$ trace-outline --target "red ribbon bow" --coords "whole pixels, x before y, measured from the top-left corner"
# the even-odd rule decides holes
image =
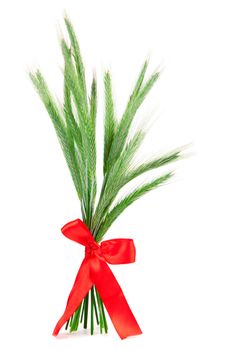
[[[57,335],[62,327],[79,307],[83,299],[94,284],[95,285],[106,308],[114,326],[122,340],[129,336],[141,334],[142,332],[127,302],[122,290],[107,263],[114,264],[123,264],[135,262],[135,247],[132,239],[118,239],[106,240],[99,245],[95,240],[85,224],[79,218],[65,225],[62,229],[62,233],[68,238],[85,246],[85,256],[79,270],[72,289],[68,298],[66,308],[64,313],[58,322],[54,330],[53,335]]]

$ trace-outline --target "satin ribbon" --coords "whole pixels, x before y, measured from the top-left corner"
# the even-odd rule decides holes
[[[122,290],[107,263],[112,264],[122,264],[133,263],[135,260],[135,247],[132,239],[114,239],[103,241],[100,245],[97,243],[87,227],[79,218],[65,225],[62,229],[62,233],[68,238],[84,246],[85,246],[85,255],[68,298],[67,304],[64,313],[58,322],[52,334],[56,336],[62,327],[79,307],[83,299],[94,284],[95,285],[115,328],[121,339],[131,336],[141,334],[142,332],[128,304]]]

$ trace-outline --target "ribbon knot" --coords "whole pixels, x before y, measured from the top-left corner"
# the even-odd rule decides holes
[[[67,304],[64,313],[58,322],[54,330],[53,335],[57,335],[62,327],[79,307],[82,301],[94,284],[97,289],[115,328],[119,335],[122,339],[133,335],[137,335],[142,333],[140,328],[128,304],[121,288],[107,263],[114,264],[120,264],[133,263],[135,259],[136,250],[132,239],[115,239],[103,241],[100,245],[95,241],[91,233],[85,224],[79,218],[65,225],[62,229],[62,233],[68,238],[84,246],[85,246],[85,255],[68,298]]]
[[[85,247],[85,256],[93,255],[97,253],[100,253],[101,249],[100,250],[100,245],[96,242],[90,241]]]

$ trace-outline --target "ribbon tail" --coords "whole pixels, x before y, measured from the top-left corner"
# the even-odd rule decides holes
[[[62,316],[57,323],[53,332],[54,336],[58,335],[59,332],[62,327],[79,307],[83,299],[91,288],[93,284],[90,277],[90,269],[88,259],[84,258],[77,275],[73,286],[68,298],[66,307],[64,312]]]
[[[96,259],[91,262],[91,276],[92,280],[95,285],[106,308],[114,326],[121,339],[123,339],[129,336],[143,334],[129,306],[121,288],[111,270],[104,260],[100,259]]]

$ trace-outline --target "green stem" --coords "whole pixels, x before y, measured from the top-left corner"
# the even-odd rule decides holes
[[[77,331],[79,323],[81,310],[82,305],[82,303],[76,311],[72,320],[72,322],[70,326],[70,332],[75,331]]]
[[[91,293],[91,323],[90,325],[91,335],[95,334],[94,333],[94,299],[93,288],[92,286]]]
[[[97,309],[96,300],[95,293],[95,289],[96,288],[92,287],[92,291],[93,297],[94,307],[96,319],[97,325],[99,325],[99,318]]]
[[[67,330],[68,329],[70,318],[66,323],[65,330]]]
[[[109,332],[108,331],[108,329],[105,313],[104,306],[102,300],[101,301],[101,305],[103,317],[103,321],[105,333]]]
[[[103,325],[103,318],[101,305],[101,301],[98,293],[96,288],[95,287],[95,292],[97,300],[98,307],[99,311],[100,327],[100,332],[102,335]]]
[[[85,307],[85,299],[84,297],[82,306],[81,317],[80,322],[83,322],[84,311]]]
[[[88,313],[89,299],[89,291],[85,298],[86,302],[85,302],[84,317],[84,329],[87,329]]]
[[[106,319],[104,307],[103,303],[96,288],[95,289],[96,295],[99,309],[100,321],[100,332],[102,333],[103,328],[106,334],[108,331],[107,321]]]

